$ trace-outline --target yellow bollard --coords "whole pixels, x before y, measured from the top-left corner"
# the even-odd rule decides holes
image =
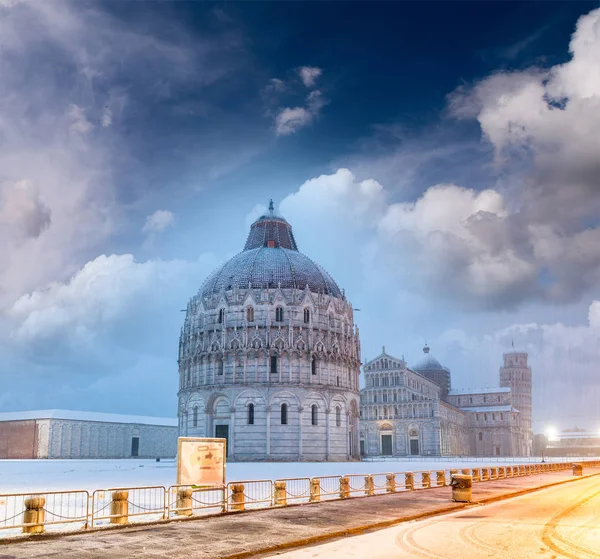
[[[450,484],[452,487],[452,499],[457,502],[471,502],[472,498],[472,476],[461,474],[452,474]]]
[[[461,474],[464,475],[471,475],[471,470],[467,468],[465,468],[461,470]]]
[[[436,474],[436,482],[437,486],[444,486],[446,485],[445,472],[443,471],[437,471]]]
[[[386,474],[386,490],[389,494],[390,493],[396,492],[396,483],[395,474],[391,473],[390,474]]]
[[[320,479],[311,478],[310,483],[310,502],[320,502]]]
[[[489,469],[487,468],[482,468],[481,471],[481,481],[487,481],[489,478]]]
[[[287,498],[286,481],[274,481],[274,506],[287,506]]]
[[[176,514],[180,516],[192,516],[193,512],[192,507],[192,502],[193,488],[179,488],[177,492],[176,510]]]
[[[275,488],[274,495],[275,500],[274,503],[276,507],[285,507],[287,504],[287,492],[286,485],[285,481],[276,481],[274,485]]]
[[[430,472],[422,472],[422,487],[425,488],[430,488],[431,486],[431,481]]]
[[[572,467],[573,475],[576,476],[582,476],[583,470],[583,465],[581,464],[573,464]]]
[[[414,490],[414,474],[411,472],[406,472],[405,475],[405,489],[410,491]]]
[[[231,511],[241,511],[245,510],[244,484],[234,484],[230,486],[231,488]]]
[[[44,497],[31,497],[24,500],[25,509],[23,519],[25,524],[32,524],[29,526],[23,526],[22,531],[24,533],[35,534],[44,533],[45,512],[44,507],[46,501]]]
[[[365,481],[365,495],[368,496],[372,496],[375,494],[374,487],[374,480],[372,475],[368,475],[364,477]]]
[[[472,469],[472,482],[479,482],[480,480],[480,470],[476,468],[474,469]]]
[[[491,467],[490,470],[489,479],[492,480],[498,479],[498,469],[495,467]]]
[[[506,476],[505,468],[503,467],[498,467],[498,479],[504,479]]]
[[[114,491],[112,494],[112,499],[110,507],[110,524],[128,524],[128,491]]]
[[[348,476],[344,476],[340,478],[340,499],[345,499],[350,497],[350,485]]]

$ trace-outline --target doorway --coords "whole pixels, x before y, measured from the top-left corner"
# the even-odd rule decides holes
[[[131,448],[131,456],[134,457],[138,457],[139,455],[139,437],[132,437]]]
[[[364,456],[365,454],[365,442],[364,440],[360,440],[360,452],[361,456]]]
[[[226,440],[225,447],[225,454],[227,457],[228,453],[229,447],[228,441],[229,427],[228,425],[216,425],[215,428],[215,437],[217,438],[221,438]]]
[[[419,440],[417,439],[411,439],[410,442],[410,454],[413,455],[419,455]]]
[[[381,454],[387,456],[392,455],[392,435],[386,434],[388,435],[381,435]]]

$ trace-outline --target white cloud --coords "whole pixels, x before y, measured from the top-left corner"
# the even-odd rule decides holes
[[[92,129],[92,125],[86,117],[85,112],[83,108],[75,104],[71,104],[68,109],[67,114],[70,120],[70,128],[71,132],[81,134],[86,134]]]
[[[105,108],[102,115],[101,123],[103,127],[108,127],[112,125],[112,119],[113,117],[111,109],[109,107],[105,107]]]
[[[298,73],[304,85],[308,88],[312,88],[315,84],[317,79],[321,76],[323,72],[321,68],[308,66],[303,66],[298,69]]]
[[[315,118],[318,117],[323,107],[328,103],[320,91],[315,90],[308,95],[306,101],[307,103],[306,107],[295,107],[293,108],[287,107],[281,110],[275,117],[275,131],[278,136],[293,134],[298,130],[312,123]]]
[[[148,216],[142,230],[145,233],[162,233],[167,227],[171,226],[174,220],[174,215],[172,212],[165,210],[158,210],[151,215]]]
[[[21,181],[5,183],[0,190],[0,229],[3,239],[15,238],[19,239],[34,239],[40,236],[51,225],[51,211],[40,198],[39,190],[29,181]]]

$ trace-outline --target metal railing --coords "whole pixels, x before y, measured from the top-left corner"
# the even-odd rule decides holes
[[[166,518],[166,490],[164,486],[143,486],[145,487],[100,489],[93,492],[92,496],[91,519],[91,527],[96,527],[108,524],[126,524],[132,521],[143,521],[158,520]]]
[[[45,492],[25,494],[0,494],[0,537],[35,534],[50,530],[68,532],[111,526],[126,525],[137,522],[150,522],[187,517],[205,516],[247,510],[393,493],[447,486],[453,473],[470,473],[475,483],[562,471],[573,468],[573,461],[525,463],[521,461],[505,465],[472,464],[467,468],[442,469],[401,472],[296,478],[236,481],[217,486],[190,486],[174,485],[167,488],[163,486],[127,487],[95,490],[91,495],[86,490]],[[600,459],[580,461],[587,467],[600,467]]]

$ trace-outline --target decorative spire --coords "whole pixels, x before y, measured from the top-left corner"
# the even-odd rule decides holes
[[[424,345],[423,352],[426,354],[428,354],[430,350],[430,349],[427,344],[427,342],[425,342],[425,347]]]
[[[270,199],[269,206],[269,208],[268,208],[271,215],[273,215],[274,211],[274,204],[272,199]]]
[[[385,354],[385,346],[382,346],[382,353]]]

